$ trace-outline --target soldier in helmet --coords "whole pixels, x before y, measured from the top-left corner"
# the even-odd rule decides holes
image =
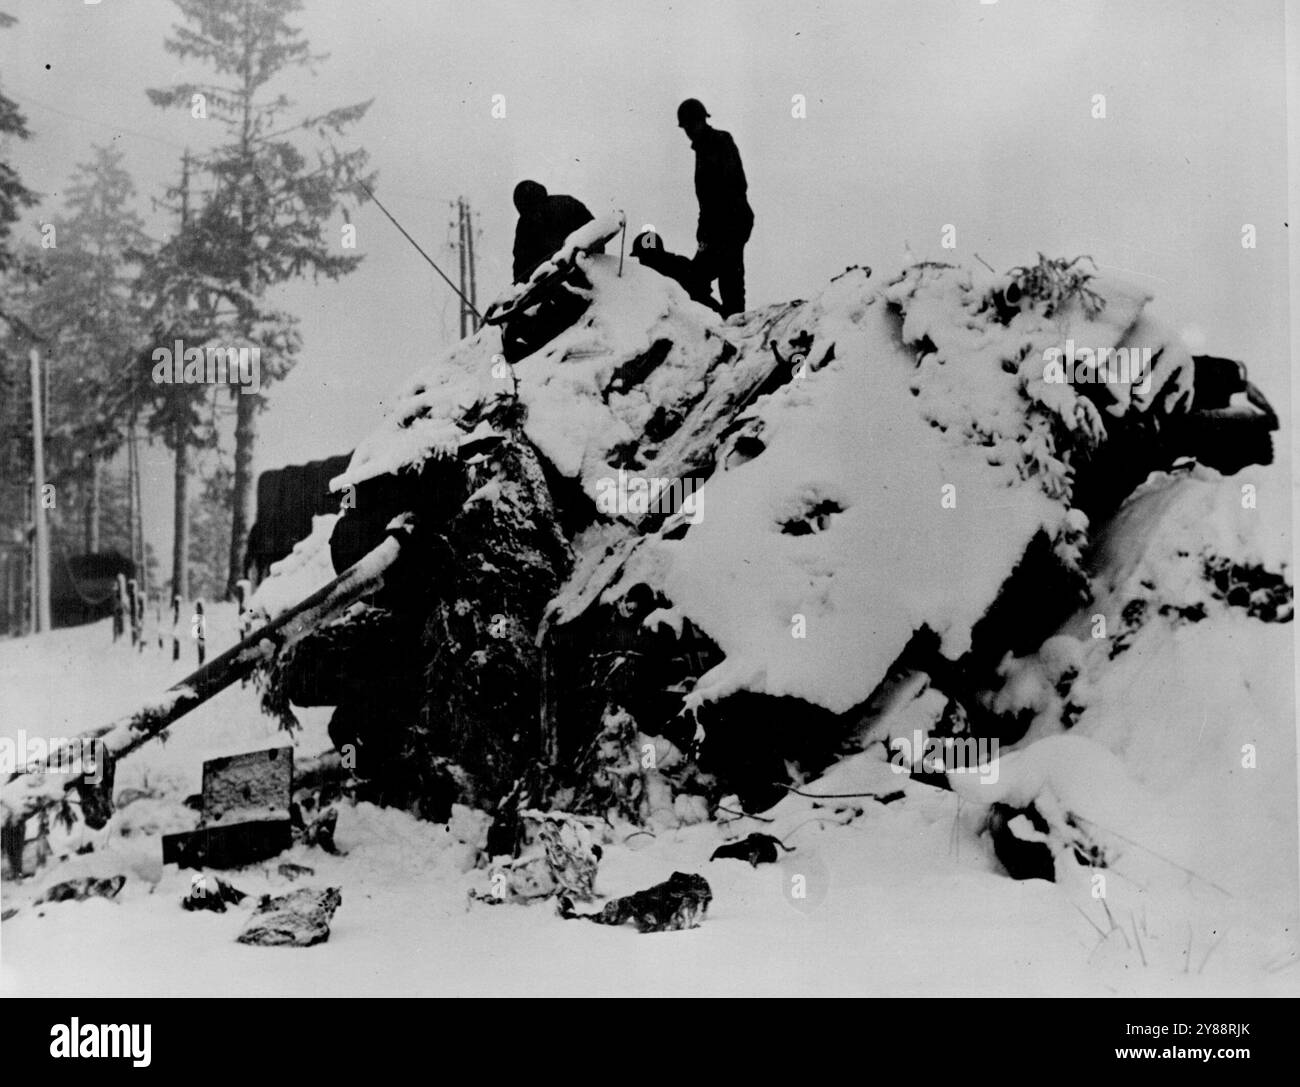
[[[571,233],[592,220],[593,216],[586,206],[572,196],[560,194],[551,196],[539,182],[524,179],[514,189],[513,200],[519,215],[513,253],[513,278],[516,283],[526,282],[537,267],[556,252]],[[592,251],[604,251],[602,246]]]
[[[636,236],[631,245],[631,256],[648,268],[666,277],[674,280],[685,289],[692,299],[717,311],[720,304],[711,296],[709,283],[704,282],[694,261],[684,256],[665,250],[659,237],[654,231],[646,230]]]
[[[689,139],[696,155],[694,180],[699,209],[697,236],[698,249],[694,261],[700,278],[707,286],[717,280],[723,315],[729,316],[745,309],[745,293],[743,251],[752,231],[754,217],[747,200],[747,184],[741,159],[732,136],[707,124],[709,115],[701,101],[687,98],[677,109],[678,123]]]

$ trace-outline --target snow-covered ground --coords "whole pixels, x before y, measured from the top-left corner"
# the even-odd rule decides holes
[[[274,871],[282,859],[314,867],[311,885],[339,885],[344,895],[328,943],[309,949],[246,948],[233,942],[249,907],[221,915],[180,909],[191,873],[161,866],[159,830],[191,825],[179,799],[198,788],[202,759],[278,740],[252,689],[230,689],[121,765],[117,785],[153,788],[159,799],[135,801],[116,817],[99,852],[58,863],[30,882],[4,888],[4,908],[21,907],[0,929],[0,990],[5,994],[273,995],[536,994],[935,995],[939,994],[1300,993],[1294,906],[1295,836],[1268,839],[1294,818],[1293,726],[1286,683],[1269,683],[1270,663],[1290,653],[1290,627],[1244,620],[1216,636],[1208,624],[1179,629],[1140,657],[1163,682],[1113,674],[1114,698],[1096,698],[1089,713],[1128,738],[1117,746],[1178,833],[1161,836],[1158,852],[1171,859],[1197,857],[1195,877],[1136,847],[1116,872],[1106,898],[1119,930],[1114,932],[1082,869],[1075,880],[1015,882],[1002,873],[980,828],[980,805],[895,775],[877,747],[842,763],[806,792],[888,792],[904,785],[906,798],[886,806],[865,800],[814,802],[792,796],[768,814],[776,823],[704,823],[607,844],[596,887],[603,894],[628,893],[681,870],[705,873],[715,896],[704,925],[692,931],[647,935],[561,920],[549,899],[534,905],[466,906],[468,889],[485,890],[487,874],[451,829],[366,804],[342,807],[337,837],[345,858],[298,846],[276,861],[228,875],[251,895],[292,886]],[[100,625],[0,644],[0,717],[5,734],[56,735],[119,713],[185,672],[153,648],[135,656]],[[113,871],[129,874],[118,900],[29,906],[39,888],[58,880]],[[739,861],[707,861],[719,842],[753,830],[774,833],[796,849],[778,864],[754,869]],[[1241,790],[1233,753],[1244,735],[1261,744],[1260,774]],[[303,754],[324,748],[323,713],[312,711],[296,741]],[[1115,783],[1057,771],[1102,800]],[[1108,704],[1142,720],[1134,731],[1101,710]],[[232,629],[234,616],[218,608],[212,638],[224,626]],[[795,875],[804,877],[806,898],[792,898]]]

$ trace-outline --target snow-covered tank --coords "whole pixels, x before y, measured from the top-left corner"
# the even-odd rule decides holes
[[[1095,592],[1090,542],[1141,482],[1184,461],[1232,471],[1271,459],[1272,409],[1240,370],[1194,356],[1148,309],[1147,291],[1072,262],[1047,260],[1003,274],[925,262],[886,275],[851,267],[812,299],[761,308],[727,321],[637,263],[573,249],[550,285],[581,301],[575,319],[511,362],[497,326],[487,325],[408,382],[387,422],[363,442],[331,487],[350,498],[333,531],[269,578],[253,602],[274,613],[277,579],[330,568],[311,556],[327,545],[339,570],[372,547],[395,512],[415,512],[418,539],[378,597],[300,645],[274,678],[294,701],[335,705],[334,740],[354,744],[376,796],[442,813],[458,798],[503,812],[546,796],[601,806],[591,783],[601,736],[661,737],[695,768],[680,780],[703,796],[734,790],[761,807],[792,768],[820,769],[848,745],[868,743],[900,683],[920,673],[943,698],[938,730],[972,729],[1017,739],[1024,721],[993,706],[1005,656],[1032,653]],[[1235,427],[1250,440],[1225,442],[1225,427]]]

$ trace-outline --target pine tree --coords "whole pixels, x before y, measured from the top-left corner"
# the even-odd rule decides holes
[[[23,307],[15,295],[19,285],[14,280],[31,275],[14,251],[11,231],[24,209],[35,204],[38,197],[26,187],[6,158],[11,141],[31,138],[24,116],[12,99],[0,92],[0,546],[21,545],[28,520],[31,452],[30,417],[27,384],[27,351],[30,346]],[[16,23],[16,19],[0,11],[0,31]],[[10,616],[8,621],[16,626],[18,618]]]
[[[85,552],[99,551],[99,486],[103,463],[119,449],[125,436],[132,397],[131,359],[142,330],[142,315],[135,298],[140,265],[147,243],[142,220],[132,206],[136,187],[122,164],[123,154],[113,147],[92,147],[93,159],[76,167],[67,191],[66,217],[56,223],[55,246],[37,251],[47,277],[31,297],[31,322],[46,337],[50,374],[50,425],[46,443],[50,477],[61,489],[75,483],[81,490]]]
[[[17,173],[9,163],[0,159],[0,274],[10,269],[13,262],[10,239],[12,225],[18,220],[22,208],[36,204],[36,195],[22,183]],[[0,142],[0,149],[12,138],[26,140],[30,137],[25,118],[12,99],[0,92]],[[17,19],[0,11],[0,30],[12,26]]]
[[[137,363],[137,382],[149,407],[148,428],[172,450],[174,460],[173,545],[170,592],[188,599],[192,503],[188,494],[193,454],[217,446],[216,407],[205,384],[153,381],[156,362],[173,359],[178,341],[185,349],[203,349],[209,342],[233,339],[234,310],[223,306],[220,286],[210,271],[222,261],[225,244],[220,212],[210,199],[201,210],[193,210],[197,199],[191,188],[191,155],[183,155],[179,184],[167,190],[162,204],[176,216],[176,231],[162,243],[142,276],[142,292],[147,298],[153,332]]]
[[[321,61],[289,18],[301,9],[301,0],[175,0],[183,18],[164,45],[173,55],[209,66],[220,82],[186,83],[147,92],[156,106],[186,109],[224,127],[228,140],[198,159],[215,179],[216,189],[208,212],[213,230],[219,226],[224,244],[206,268],[214,287],[234,309],[237,332],[243,344],[262,348],[261,385],[283,378],[292,365],[299,343],[292,318],[266,307],[268,289],[308,273],[334,279],[354,270],[361,258],[341,251],[326,233],[328,222],[362,179],[368,155],[360,149],[341,151],[330,142],[363,116],[370,102],[342,107],[286,124],[294,105],[283,93],[271,93],[269,86],[277,76]],[[231,596],[243,571],[245,547],[251,520],[252,471],[257,415],[264,405],[263,397],[239,391],[236,395],[236,416],[231,536],[226,592]]]

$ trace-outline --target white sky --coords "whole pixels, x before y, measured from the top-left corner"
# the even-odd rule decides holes
[[[894,267],[906,241],[920,257],[972,260],[975,252],[999,269],[1046,254],[1091,253],[1100,263],[1148,277],[1160,311],[1207,351],[1240,357],[1285,417],[1290,415],[1283,0],[997,0],[848,0],[844,2],[440,2],[436,0],[306,0],[300,22],[315,50],[331,54],[315,76],[294,75],[283,88],[309,111],[374,97],[372,111],[353,132],[381,175],[376,193],[451,275],[448,202],[464,193],[481,213],[479,292],[481,308],[509,281],[513,183],[525,176],[582,199],[595,212],[622,206],[632,224],[655,223],[671,249],[693,253],[692,156],[673,114],[682,97],[698,96],[740,146],[757,221],[747,254],[750,305],[807,296],[850,263]],[[0,36],[0,82],[25,110],[35,139],[8,149],[24,180],[57,209],[62,186],[94,142],[116,142],[142,193],[141,210],[176,177],[182,146],[205,147],[213,138],[205,122],[150,106],[143,89],[208,74],[163,52],[162,40],[179,13],[170,0],[0,0],[21,22]],[[363,268],[338,284],[298,284],[284,291],[283,304],[301,317],[305,346],[294,374],[271,390],[258,453],[259,468],[347,451],[380,420],[392,389],[456,334],[457,310],[449,291],[372,205],[355,216]],[[170,475],[164,453],[149,457],[148,535],[161,556],[169,549]],[[947,223],[958,228],[955,254],[939,247]],[[1245,222],[1257,226],[1257,249],[1240,246]],[[790,116],[794,94],[807,96],[807,119]],[[1092,95],[1106,95],[1106,119],[1092,118]],[[506,96],[506,118],[490,116],[495,94]],[[43,216],[26,217],[35,238]]]

